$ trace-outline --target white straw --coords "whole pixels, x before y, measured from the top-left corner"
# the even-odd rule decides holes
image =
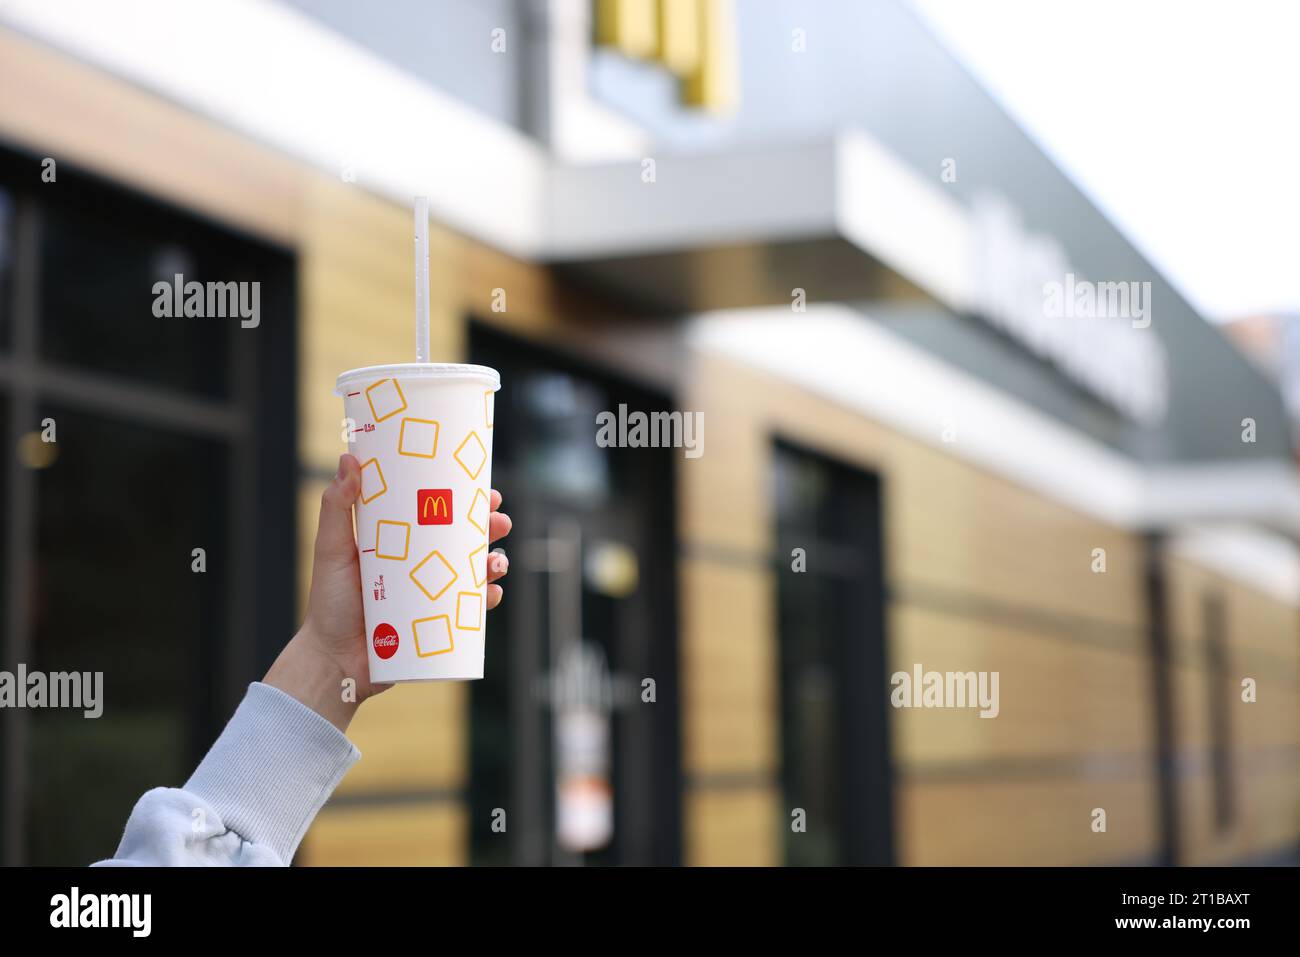
[[[428,202],[427,197],[420,196],[415,198],[415,281],[416,303],[416,361],[422,363],[429,362],[429,275]]]

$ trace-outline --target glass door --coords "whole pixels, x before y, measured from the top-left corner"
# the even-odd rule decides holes
[[[665,409],[668,400],[592,368],[475,326],[471,338],[472,361],[497,368],[504,382],[495,409],[493,485],[501,490],[515,526],[503,545],[512,562],[504,603],[489,618],[486,678],[473,686],[471,741],[471,858],[475,863],[572,865],[677,863],[680,853],[673,449],[597,447],[596,414],[623,404],[648,411]]]
[[[892,864],[892,784],[890,775],[880,481],[877,477],[783,442],[774,447],[774,489],[776,518],[783,807],[806,811],[807,830],[797,833],[785,827],[786,861],[790,865]]]

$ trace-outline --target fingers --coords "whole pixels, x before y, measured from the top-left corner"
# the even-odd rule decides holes
[[[490,496],[490,543],[494,542],[508,534],[512,527],[512,521],[509,516],[499,511],[502,500],[502,494],[497,490],[492,488]]]
[[[504,552],[499,550],[491,553],[488,557],[488,564],[487,562],[488,573],[487,582],[494,582],[505,576],[508,570],[508,558]]]
[[[356,547],[352,521],[352,506],[360,491],[360,467],[356,458],[349,454],[340,456],[337,474],[325,490],[322,497],[315,550],[316,560],[340,561],[353,561],[356,557]]]
[[[490,553],[488,562],[487,608],[491,610],[498,606],[503,598],[503,588],[495,582],[502,578],[508,571],[508,559],[503,551],[499,550]],[[501,492],[492,488],[490,498],[489,543],[495,542],[508,534],[512,527],[512,521],[508,515],[499,511],[502,500]]]

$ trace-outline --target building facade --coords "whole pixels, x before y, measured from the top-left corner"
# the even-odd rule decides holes
[[[484,682],[398,688],[365,705],[349,733],[364,756],[313,825],[298,860],[306,864],[1202,864],[1282,859],[1300,843],[1300,667],[1294,538],[1300,526],[1286,415],[1280,396],[1172,291],[950,60],[904,7],[883,3],[860,24],[878,83],[859,86],[848,55],[820,59],[820,79],[783,55],[799,30],[825,38],[836,14],[756,13],[702,1],[692,29],[636,19],[637,4],[448,4],[435,15],[455,67],[422,64],[384,17],[358,22],[345,4],[232,4],[223,24],[155,8],[108,41],[88,6],[78,27],[27,4],[0,13],[0,138],[6,154],[4,401],[15,445],[57,405],[195,445],[154,456],[218,517],[170,542],[212,541],[213,579],[160,585],[181,610],[157,629],[147,661],[177,693],[161,702],[104,666],[141,708],[106,734],[5,718],[4,854],[9,862],[62,862],[97,853],[136,793],[182,774],[295,625],[307,592],[317,506],[342,450],[337,374],[411,354],[410,193],[428,191],[435,211],[430,268],[432,353],[500,368],[494,481],[515,520],[505,603],[491,614]],[[260,278],[267,300],[258,330],[195,333],[175,382],[150,380],[174,333],[146,334],[117,365],[58,349],[58,323],[95,329],[95,289],[79,304],[30,293],[59,285],[23,279],[25,257],[47,256],[66,270],[86,255],[121,273],[128,232],[139,235],[142,276],[186,266]],[[1113,359],[1161,376],[1136,394],[1068,344],[1051,346],[1014,316],[1045,261],[1091,277],[1152,283],[1150,341]],[[6,538],[6,661],[39,654],[59,635],[57,561],[79,538],[45,521],[76,488],[46,483],[60,462],[12,464],[2,493],[38,515]],[[557,677],[571,663],[596,689],[607,766],[593,804],[611,820],[603,838],[565,838],[563,819],[593,806],[566,789],[567,734]],[[94,754],[138,755],[104,812],[62,843],[41,837],[44,796],[91,785]],[[621,408],[699,415],[702,448],[598,448],[594,416]],[[998,674],[996,718],[968,709],[888,706],[898,673]],[[246,43],[242,61],[137,54],[161,37],[232,30]],[[26,231],[63,217],[86,248],[59,250]],[[362,123],[372,93],[407,125]],[[149,584],[124,577],[102,614],[127,615],[121,597]],[[1002,253],[973,275],[964,266],[994,236]],[[161,638],[192,627],[204,641],[178,651]],[[197,370],[216,356],[225,373],[208,388]],[[64,777],[49,771],[57,752],[77,755]],[[982,214],[991,195],[1012,215]],[[188,515],[192,498],[157,506]]]

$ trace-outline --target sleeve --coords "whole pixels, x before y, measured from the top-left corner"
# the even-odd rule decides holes
[[[289,863],[312,820],[360,754],[343,733],[311,709],[276,688],[255,681],[224,730],[183,788],[156,788],[143,795],[131,813],[115,856],[94,866],[283,866]]]

